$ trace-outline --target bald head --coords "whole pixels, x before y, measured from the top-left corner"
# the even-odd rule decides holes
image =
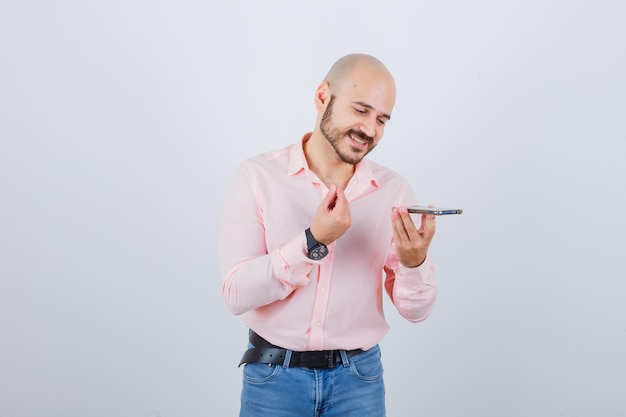
[[[388,69],[376,58],[363,54],[352,54],[340,58],[332,67],[316,90],[315,103],[317,114],[316,126],[312,134],[308,149],[305,145],[305,153],[318,146],[325,152],[333,149],[339,160],[350,165],[356,164],[375,147],[383,135],[386,123],[390,120],[396,97],[395,83]]]
[[[388,83],[393,87],[395,94],[395,83],[391,74],[382,62],[374,57],[366,54],[351,54],[343,57],[336,61],[331,68],[324,79],[329,85],[332,91],[336,92],[349,85],[354,82],[358,75],[363,73],[367,73],[372,77],[378,78],[380,81]]]

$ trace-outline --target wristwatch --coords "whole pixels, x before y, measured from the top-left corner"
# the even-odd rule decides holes
[[[328,253],[328,249],[325,245],[321,243],[316,241],[309,228],[306,228],[305,232],[307,243],[307,257],[313,260],[319,260],[325,257]]]

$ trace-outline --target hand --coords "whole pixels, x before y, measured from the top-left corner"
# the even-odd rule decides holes
[[[310,228],[313,236],[319,242],[328,245],[340,237],[351,225],[351,219],[348,202],[342,189],[336,185],[331,185],[327,194],[322,201],[314,217]]]
[[[392,210],[392,222],[394,241],[395,241],[396,253],[401,264],[406,267],[415,267],[420,265],[425,261],[428,249],[435,232],[435,216],[425,214],[421,215],[421,225],[419,229],[416,228],[410,215],[405,207],[394,207]]]

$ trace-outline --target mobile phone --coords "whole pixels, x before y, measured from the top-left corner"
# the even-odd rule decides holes
[[[463,209],[456,209],[436,207],[418,206],[408,206],[407,209],[409,213],[426,214],[440,215],[459,214],[463,213]]]

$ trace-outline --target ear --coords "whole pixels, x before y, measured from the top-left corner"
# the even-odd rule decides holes
[[[327,104],[330,99],[331,94],[328,82],[322,82],[316,90],[315,95],[315,106],[318,111],[324,111]]]

